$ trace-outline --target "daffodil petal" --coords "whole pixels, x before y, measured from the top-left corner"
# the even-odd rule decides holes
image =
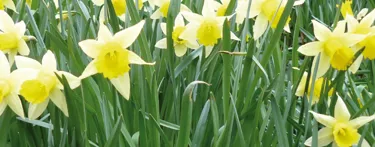
[[[17,68],[25,68],[40,69],[42,68],[42,65],[37,61],[33,59],[26,57],[20,56],[16,56],[15,59],[16,64]]]
[[[346,18],[347,23],[348,27],[348,32],[353,32],[355,29],[359,24],[359,22],[351,15],[347,15]]]
[[[15,26],[13,21],[12,19],[5,11],[1,10],[0,11],[0,30],[2,30],[4,32],[12,32],[14,30],[14,26]]]
[[[361,144],[361,147],[371,147],[371,146],[364,138]],[[355,145],[359,146],[360,145],[359,142]],[[360,140],[359,139],[359,141],[360,141]]]
[[[333,32],[333,33],[337,33],[337,34],[341,33],[345,33],[346,27],[346,21],[344,20],[342,20],[338,22],[336,27]]]
[[[357,59],[355,61],[350,67],[349,70],[354,74],[357,72],[361,64],[363,59],[363,55],[361,55],[363,54],[359,55]]]
[[[14,11],[15,12],[17,12],[15,5],[12,0],[3,0],[3,2],[4,6],[5,6],[10,9]]]
[[[302,5],[305,1],[306,0],[297,0],[294,2],[294,6]]]
[[[355,128],[356,129],[357,129],[369,122],[375,119],[375,115],[371,115],[373,116],[362,116],[349,121],[349,124]]]
[[[3,100],[1,103],[0,101],[0,117],[2,115],[7,105]]]
[[[354,34],[346,33],[348,34],[343,35],[341,39],[342,39],[342,41],[345,45],[349,47],[353,46],[366,38],[366,35],[362,35]]]
[[[314,41],[316,42],[311,42],[301,46],[301,47],[298,48],[298,52],[299,52],[304,55],[307,56],[317,56],[323,49],[323,43],[319,41]]]
[[[160,26],[162,31],[166,36],[167,34],[167,30],[166,23],[160,23]]]
[[[327,72],[330,67],[330,57],[327,55],[323,53],[321,53],[320,56],[319,64],[318,67],[317,72],[316,74],[317,78],[321,77]],[[316,56],[313,61],[312,67],[311,67],[313,72],[315,69],[315,65],[317,62],[318,56]]]
[[[100,6],[104,4],[104,0],[90,0],[95,4],[93,5]]]
[[[15,26],[18,33],[19,37],[21,37],[25,34],[26,30],[26,26],[24,22],[25,21],[22,21],[17,23],[16,22]]]
[[[66,98],[63,92],[60,91],[60,89],[56,88],[52,90],[50,94],[50,100],[63,112],[65,116],[69,117],[69,115],[67,105]]]
[[[37,118],[44,112],[48,105],[49,101],[49,99],[48,99],[43,102],[38,104],[34,104],[30,103],[29,105],[28,114],[29,119],[34,120]]]
[[[81,80],[86,78],[97,73],[98,73],[97,69],[95,65],[95,62],[97,61],[94,60],[90,62],[85,69],[82,74],[79,78],[80,80],[81,78]]]
[[[17,51],[12,50],[8,52],[8,57],[10,66],[12,66],[15,60],[16,54],[17,56]]]
[[[110,31],[107,26],[102,23],[101,22],[99,29],[98,35],[98,39],[99,41],[103,41],[105,42],[110,40],[114,37],[112,37],[112,33]]]
[[[261,11],[261,7],[263,2],[262,0],[252,0],[251,3],[249,15],[249,18],[253,18],[258,15],[259,15]],[[247,10],[247,7],[246,8]]]
[[[190,41],[191,42],[196,41],[198,27],[200,27],[194,24],[190,23],[186,26],[186,29],[181,33],[179,38]]]
[[[200,46],[197,41],[187,41],[186,44],[187,47],[193,49],[198,49]]]
[[[187,51],[187,47],[184,45],[176,45],[175,48],[175,52],[176,56],[180,57],[184,55]]]
[[[332,33],[331,32],[327,27],[320,23],[314,20],[312,20],[313,25],[314,29],[314,34],[316,38],[320,41],[324,41],[331,36]]]
[[[326,146],[332,142],[333,142],[334,138],[333,135],[332,131],[333,132],[332,128],[325,127],[325,128],[320,129],[318,132],[318,144],[317,146],[319,147]],[[306,140],[304,144],[307,146],[312,146],[312,137],[310,137],[310,138]]]
[[[24,40],[20,40],[18,46],[19,46],[18,49],[19,54],[25,56],[29,55],[30,51],[28,46],[26,42]]]
[[[204,18],[203,17],[203,16],[190,12],[181,12],[181,13],[188,22],[193,23],[200,24],[200,22],[202,22]]]
[[[30,68],[21,68],[14,70],[10,75],[10,80],[12,83],[13,87],[12,92],[15,93],[19,94],[19,92],[21,88],[21,86],[24,81],[36,78],[39,72],[39,70]]]
[[[213,49],[213,46],[205,46],[205,57],[207,58],[211,53]]]
[[[308,73],[306,72],[305,71],[301,79],[299,84],[298,85],[295,95],[298,96],[303,96],[305,92],[305,86],[307,81]]]
[[[79,42],[79,45],[84,53],[90,57],[92,58],[96,58],[99,55],[100,51],[102,48],[104,44],[101,42],[95,40],[89,39],[87,40],[86,40]]]
[[[327,127],[332,128],[336,121],[336,119],[331,116],[320,114],[312,111],[308,111],[313,114],[313,115],[316,120],[317,121]]]
[[[81,82],[81,80],[79,78],[68,72],[62,71],[57,71],[57,73],[60,77],[64,76],[66,78],[69,85],[71,89],[74,89],[80,86]]]
[[[10,74],[10,66],[8,61],[4,53],[0,51],[0,70],[1,68],[0,73],[0,77],[5,77]]]
[[[123,48],[126,48],[130,46],[138,37],[140,33],[143,28],[145,21],[143,20],[138,23],[115,34],[114,36],[114,40],[122,45]]]
[[[337,101],[335,107],[334,116],[337,121],[341,121],[345,122],[350,120],[350,114],[346,106],[346,105],[340,96],[338,96]]]
[[[160,40],[155,44],[155,47],[162,49],[166,49],[167,47],[167,38],[164,38]]]
[[[286,24],[283,29],[285,29],[283,30],[289,33],[291,32],[290,29],[290,28],[289,24]]]
[[[360,22],[363,27],[372,27],[370,26],[374,23],[375,19],[375,10],[372,10],[371,12],[364,17],[361,21],[362,22]]]
[[[160,19],[158,18],[162,17],[163,14],[161,12],[159,7],[150,17],[152,19]]]
[[[175,26],[185,26],[185,24],[183,16],[179,13],[176,17],[175,22]]]
[[[254,36],[254,40],[257,40],[263,35],[267,28],[268,24],[268,22],[267,17],[261,14],[256,18],[255,23],[253,28]]]
[[[124,75],[120,76],[117,78],[115,78],[110,80],[113,85],[122,96],[127,100],[131,99],[130,98],[130,80],[129,73],[125,73]]]
[[[180,12],[191,12],[191,11],[186,5],[182,4],[181,4],[180,8]]]
[[[9,94],[5,99],[5,100],[7,104],[12,110],[15,113],[19,116],[23,118],[25,117],[22,105],[22,103],[18,95],[16,94]]]
[[[230,35],[232,36],[230,36],[232,40],[240,41],[240,40],[232,31]]]
[[[45,54],[42,59],[42,66],[47,69],[51,71],[56,71],[57,69],[57,65],[55,56],[49,49]]]
[[[205,0],[204,3],[202,10],[202,15],[205,17],[215,17],[215,13],[214,8],[213,9],[211,2],[213,1],[211,0]]]
[[[151,63],[145,62],[143,59],[133,52],[129,50],[128,49],[129,55],[129,63],[131,64],[146,65],[154,65],[155,63],[156,62]]]

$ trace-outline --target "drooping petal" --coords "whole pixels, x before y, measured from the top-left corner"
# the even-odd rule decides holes
[[[372,23],[373,24],[375,20],[375,10],[372,10],[371,12],[362,19],[360,23],[362,27],[367,27],[365,28],[371,27]]]
[[[114,40],[122,45],[123,48],[126,48],[130,46],[138,37],[140,33],[143,28],[145,21],[143,20],[138,23],[115,34],[114,36]]]
[[[319,41],[314,41],[316,42],[311,42],[301,46],[298,48],[298,52],[299,52],[304,55],[307,56],[317,56],[323,49],[323,43]]]
[[[45,54],[42,59],[42,66],[47,69],[51,71],[56,71],[57,69],[57,65],[55,56],[49,49]]]
[[[349,123],[352,127],[353,125],[353,128],[357,129],[369,122],[375,119],[375,115],[371,115],[373,116],[362,116],[349,121]]]
[[[16,28],[15,27],[14,23],[12,19],[5,11],[1,10],[0,11],[0,30],[2,30],[4,32],[14,32],[12,31]]]
[[[48,99],[43,102],[38,104],[34,104],[30,103],[28,111],[28,115],[29,119],[34,120],[37,118],[44,112],[48,105],[49,101],[49,99]]]
[[[98,40],[101,41],[107,42],[108,41],[112,39],[113,37],[112,38],[112,33],[110,31],[107,26],[101,23],[99,29],[98,36]]]
[[[1,68],[0,73],[0,77],[5,77],[10,74],[10,68],[9,63],[5,55],[1,50],[0,53],[0,70]]]
[[[346,106],[346,105],[340,96],[338,96],[337,101],[335,107],[334,116],[337,121],[346,122],[350,120],[350,114]]]
[[[363,54],[359,55],[357,59],[355,61],[350,67],[349,70],[354,74],[357,72],[361,64],[363,59],[363,55],[361,55]]]
[[[104,44],[101,42],[95,40],[89,39],[87,40],[86,40],[79,42],[79,45],[84,53],[90,57],[92,58],[96,58],[99,55],[100,51],[102,48]]]
[[[313,115],[316,120],[317,121],[325,126],[329,128],[332,128],[336,121],[336,119],[331,116],[321,114],[313,112],[314,111],[308,111],[313,114]]]
[[[86,78],[97,73],[98,73],[97,69],[95,65],[96,60],[94,60],[90,62],[85,69],[79,78],[80,80],[81,78],[81,80]]]
[[[211,53],[213,49],[213,46],[205,46],[205,57],[207,58]]]
[[[15,5],[12,0],[3,0],[3,2],[4,6],[14,11],[15,12],[17,12]]]
[[[318,132],[318,138],[317,136],[318,141],[318,145],[316,146],[321,147],[326,146],[331,143],[334,139],[333,135],[333,131],[332,128],[325,127],[325,128],[320,129]],[[310,137],[310,138],[306,140],[304,144],[307,146],[312,146],[312,137]]]
[[[117,77],[119,78],[114,78],[110,80],[113,85],[122,96],[127,100],[131,99],[130,98],[130,80],[129,73],[125,73],[124,75]]]
[[[190,12],[181,12],[181,13],[188,22],[193,23],[199,24],[204,20],[203,16]]]
[[[65,116],[69,117],[69,115],[67,105],[66,98],[63,92],[60,91],[60,89],[56,88],[52,90],[50,94],[50,100],[63,112]]]
[[[162,49],[166,49],[167,47],[167,38],[164,38],[160,40],[155,44],[155,47]]]
[[[3,101],[1,102],[0,103],[0,116],[1,116],[6,108],[7,104]]]
[[[23,118],[25,117],[22,105],[22,103],[18,95],[14,93],[10,94],[4,99],[9,107],[11,108],[13,112],[17,114],[19,116]]]
[[[42,68],[42,65],[37,61],[33,59],[27,57],[21,56],[16,56],[15,59],[16,64],[17,68],[25,68],[40,69]]]
[[[68,72],[62,71],[57,71],[57,73],[60,77],[64,76],[66,78],[70,88],[73,89],[74,89],[80,86],[81,82],[80,78],[77,77]]]
[[[15,26],[18,33],[19,38],[20,37],[23,37],[26,31],[26,26],[24,22],[25,21],[21,21],[21,22],[16,23]]]
[[[167,30],[166,23],[161,23],[160,26],[162,31],[166,36],[167,34]]]
[[[23,40],[19,40],[18,46],[18,50],[19,54],[25,56],[29,55],[30,51],[28,46],[26,42]]]
[[[185,23],[182,15],[179,13],[176,17],[175,22],[175,26],[185,26]]]
[[[176,45],[175,48],[175,52],[176,56],[180,57],[184,55],[187,51],[187,47],[184,45]]]
[[[316,74],[317,78],[321,77],[327,72],[330,67],[330,57],[322,52],[320,55],[320,58],[318,67],[317,72]],[[312,67],[311,67],[313,72],[315,69],[315,65],[317,62],[318,57],[316,56],[313,61]]]
[[[253,28],[254,36],[254,40],[257,40],[263,35],[267,28],[268,24],[268,22],[267,17],[262,14],[261,14],[256,18],[255,23]]]
[[[313,25],[314,29],[314,34],[316,38],[320,41],[324,41],[331,36],[331,32],[327,27],[320,23],[314,20],[312,20]]]
[[[131,64],[146,65],[154,65],[155,63],[156,62],[151,63],[145,62],[143,59],[133,52],[129,50],[128,49],[129,55],[129,63]]]

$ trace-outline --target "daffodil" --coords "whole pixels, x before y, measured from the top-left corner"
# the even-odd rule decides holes
[[[65,114],[63,115],[69,116],[67,106],[66,99],[64,94],[61,90],[65,87],[61,84],[56,75],[63,76],[66,78],[71,89],[77,88],[80,84],[80,79],[77,77],[67,72],[63,71],[58,71],[55,56],[51,51],[47,51],[47,53],[43,57],[41,65],[38,61],[27,57],[19,56],[15,58],[16,62],[17,70],[30,69],[27,78],[19,76],[23,80],[18,84],[16,86],[20,95],[24,97],[24,99],[30,103],[28,111],[28,117],[31,119],[35,119],[43,113],[47,106],[50,100]]]
[[[313,79],[310,79],[310,82],[308,86],[308,90],[305,89],[305,86],[307,82],[308,74],[307,72],[304,72],[303,76],[297,88],[295,95],[298,96],[302,97],[303,96],[306,91],[308,97],[310,96],[311,89],[310,84],[311,86],[311,80]],[[318,102],[321,96],[321,91],[324,89],[322,89],[324,86],[324,78],[321,77],[321,78],[316,79],[315,83],[314,84],[314,88],[312,100],[312,104],[314,104]],[[332,96],[333,89],[331,89],[328,94],[328,96]]]
[[[159,19],[161,17],[167,17],[168,12],[170,3],[170,0],[155,0],[153,1],[155,5],[159,7],[150,17],[152,19]],[[191,11],[186,5],[182,4],[180,6],[180,12],[191,12]]]
[[[112,4],[116,14],[120,19],[124,21],[125,19],[126,9],[127,5],[126,7],[126,1],[124,0],[111,0]],[[95,4],[94,5],[98,6],[102,6],[104,4],[105,0],[93,0],[91,1]],[[142,9],[143,5],[143,4],[145,0],[135,0],[133,1],[136,2],[138,1],[138,9]]]
[[[375,59],[375,27],[373,26],[372,25],[375,19],[375,10],[373,10],[367,15],[359,22],[352,16],[351,15],[347,15],[348,30],[349,33],[365,35],[367,37],[362,41],[360,42],[353,48],[357,51],[364,47],[364,50],[354,63],[350,70],[354,73],[357,71],[363,59],[363,58],[373,60]]]
[[[211,1],[214,8],[216,12],[216,16],[225,16],[225,14],[227,10],[227,8],[231,0],[221,0],[221,3],[217,1]]]
[[[349,15],[353,16],[353,12],[351,7],[352,1],[353,0],[344,0],[346,1],[342,3],[341,8],[340,10],[343,17],[346,18],[347,15]]]
[[[199,48],[199,45],[197,41],[195,40],[185,40],[180,38],[181,33],[186,29],[186,27],[182,15],[177,15],[176,19],[175,20],[175,25],[172,34],[172,38],[174,43],[174,47],[176,56],[180,57],[184,55],[186,53],[187,49],[188,48],[195,49]],[[164,38],[157,42],[155,46],[162,49],[166,49],[167,47],[167,40],[168,39]],[[166,34],[167,34],[166,29],[166,23],[161,23],[161,28],[163,33]]]
[[[16,8],[14,2],[13,4],[13,0],[0,0],[0,10],[4,10],[5,7],[10,9],[14,11],[15,12],[16,12]]]
[[[202,12],[202,16],[191,12],[181,12],[185,19],[186,19],[190,22],[189,23],[186,27],[185,31],[182,32],[180,36],[181,39],[187,40],[191,42],[198,40],[199,43],[205,46],[206,51],[205,54],[207,58],[210,54],[215,44],[216,45],[217,44],[219,39],[222,38],[222,30],[224,23],[224,22],[227,17],[220,16],[220,17],[216,16],[215,10],[211,8],[211,4],[210,0],[206,0],[204,4]],[[231,39],[238,40],[240,39],[234,35],[236,34],[231,33]]]
[[[349,120],[351,116],[343,100],[338,96],[334,111],[334,117],[317,113],[310,111],[318,122],[326,126],[318,131],[318,147],[326,146],[333,142],[333,146],[346,147],[358,144],[360,140],[361,136],[358,132],[358,129],[365,124],[375,119],[375,115],[369,116],[362,116],[352,120]],[[312,137],[311,137],[305,141],[305,146],[312,146]],[[362,147],[370,147],[366,140],[363,140]]]
[[[283,0],[252,0],[249,16],[249,18],[253,18],[257,16],[255,23],[253,27],[254,37],[255,40],[257,40],[263,35],[269,24],[271,28],[276,28],[281,18],[282,14],[284,11],[287,1]],[[287,32],[290,32],[289,23],[289,22],[291,18],[289,16],[287,22],[283,29]],[[294,6],[303,4],[305,0],[299,0],[294,3]],[[246,16],[247,8],[243,7],[242,11],[245,11],[243,12],[236,12],[239,13],[245,13],[245,15],[241,14],[242,16]]]
[[[346,22],[342,21],[338,22],[337,26],[332,33],[328,28],[313,19],[312,21],[314,29],[314,34],[318,41],[311,42],[304,45],[299,48],[298,51],[303,54],[307,56],[315,56],[312,67],[312,71],[313,71],[318,58],[316,57],[320,54],[320,58],[318,67],[317,72],[317,78],[322,76],[329,70],[330,64],[334,68],[338,70],[346,70],[350,66],[351,66],[354,60],[355,51],[351,47],[356,44],[363,40],[366,37],[363,35],[359,35],[355,34],[345,33],[346,26]]]
[[[89,39],[78,43],[81,48],[89,57],[94,58],[88,65],[80,77],[80,80],[100,72],[106,78],[110,79],[111,82],[121,95],[128,100],[130,97],[130,81],[129,74],[130,68],[129,64],[149,65],[153,65],[156,63],[148,63],[141,59],[138,55],[131,51],[127,49],[136,39],[140,33],[142,29],[145,22],[143,20],[135,25],[119,32],[113,35],[104,24],[101,24],[99,29],[98,36],[98,40]]]
[[[20,72],[15,72],[11,73],[10,70],[11,66],[10,66],[8,61],[3,52],[0,51],[0,114],[1,116],[7,106],[8,106],[19,116],[23,118],[24,114],[22,104],[18,95],[18,93],[15,87],[15,86],[19,79],[15,75]],[[26,72],[27,74],[27,69]]]
[[[4,11],[0,10],[0,41],[1,39],[0,46],[0,51],[2,51],[9,54],[9,58],[11,65],[14,61],[14,56],[18,53],[25,56],[30,54],[29,53],[29,49],[24,39],[24,34],[26,31],[26,26],[24,22],[22,21],[18,23],[14,24],[14,23],[11,17]]]

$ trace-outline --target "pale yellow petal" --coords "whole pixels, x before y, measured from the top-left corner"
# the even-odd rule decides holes
[[[373,116],[363,116],[356,118],[352,120],[350,120],[349,124],[355,128],[356,129],[357,129],[361,127],[367,123],[370,122],[375,119],[375,115],[371,115]]]
[[[1,10],[0,11],[0,30],[2,30],[4,32],[13,32],[15,28],[15,25],[12,19],[5,11]]]
[[[17,56],[17,51],[12,50],[8,52],[8,58],[10,66],[12,66],[15,60],[16,54]]]
[[[152,19],[158,19],[163,16],[163,15],[160,10],[160,8],[159,8],[149,17]]]
[[[340,96],[338,96],[337,101],[335,106],[334,115],[334,116],[337,121],[346,122],[350,120],[350,114],[346,106],[346,105]]]
[[[298,52],[300,52],[302,54],[306,56],[317,56],[323,49],[323,43],[319,41],[314,41],[316,42],[311,42],[303,45],[298,48]]]
[[[324,41],[326,40],[330,37],[332,33],[331,32],[327,27],[320,23],[314,20],[312,20],[313,25],[314,29],[314,34],[316,38],[320,41]]]
[[[110,80],[113,85],[120,94],[127,100],[131,99],[130,98],[130,80],[129,73],[125,73],[124,75],[120,76],[117,78],[115,78]]]
[[[334,33],[336,34],[345,33],[346,27],[346,21],[344,20],[342,20],[338,22],[336,27],[333,32]]]
[[[66,98],[63,92],[60,91],[60,89],[56,88],[52,90],[50,94],[50,100],[63,112],[65,116],[69,117],[69,115],[67,105]]]
[[[23,118],[25,117],[23,109],[22,103],[18,95],[14,93],[10,94],[5,98],[5,100],[7,104],[12,110],[15,113],[19,116]]]
[[[251,3],[249,15],[249,18],[254,18],[254,17],[259,15],[261,13],[261,9],[263,2],[263,0],[252,0]],[[246,11],[247,9],[247,7],[243,7],[245,8],[241,11]]]
[[[308,74],[309,73],[305,72],[304,73],[301,79],[299,84],[298,85],[295,95],[298,96],[303,96],[305,92],[305,88],[307,80]]]
[[[204,17],[195,13],[189,12],[181,12],[181,13],[188,22],[193,23],[200,24],[200,22],[202,22],[204,18],[202,18]]]
[[[211,53],[213,49],[213,46],[205,46],[205,57],[207,58]]]
[[[361,26],[366,27],[372,27],[370,26],[374,23],[375,19],[375,10],[373,10],[361,20],[361,23],[360,21]]]
[[[79,78],[80,80],[81,78],[81,80],[86,78],[90,76],[98,73],[97,69],[95,65],[96,60],[94,60],[90,62],[85,69]]]
[[[185,26],[184,20],[182,15],[180,12],[176,17],[175,22],[175,26]]]
[[[320,147],[326,146],[332,142],[334,141],[333,132],[332,128],[324,127],[326,128],[323,128],[318,131],[318,135],[317,140],[318,138],[318,142],[317,146]],[[312,146],[312,137],[310,137],[310,138],[306,140],[304,144],[307,146]]]
[[[194,40],[195,41],[188,41],[186,42],[186,46],[191,49],[198,49],[200,46],[198,42]]]
[[[9,75],[10,73],[10,66],[8,61],[4,53],[0,51],[0,70],[1,68],[0,73],[0,77],[5,77]]]
[[[364,35],[361,35],[355,34],[345,33],[347,34],[342,34],[341,36],[342,41],[346,46],[351,47],[355,45],[363,40],[368,36]]]
[[[330,66],[330,57],[327,55],[323,53],[321,53],[320,56],[319,64],[318,67],[317,72],[316,74],[317,78],[321,77],[329,70]],[[315,69],[315,65],[317,62],[318,56],[316,56],[313,61],[313,63],[311,67],[311,70],[314,71]]]
[[[49,49],[45,54],[42,59],[42,64],[43,68],[47,69],[51,71],[56,71],[57,69],[57,65],[55,56]]]
[[[180,8],[180,12],[193,12],[186,6],[187,5],[181,4]]]
[[[96,58],[99,55],[100,51],[104,45],[103,43],[95,40],[89,39],[87,40],[86,40],[79,42],[79,45],[84,53],[90,57],[92,58]]]
[[[112,38],[112,33],[110,31],[107,26],[101,23],[99,29],[98,35],[98,39],[99,41],[103,41],[105,42],[110,41],[113,37]]]
[[[363,54],[359,55],[357,59],[355,61],[350,67],[349,70],[354,74],[357,72],[363,60],[363,55],[361,55]]]
[[[355,31],[356,28],[358,27],[359,23],[357,20],[358,19],[356,19],[351,15],[347,15],[346,18],[347,23],[348,27],[348,32],[354,33],[352,32]]]
[[[38,104],[34,104],[30,103],[29,105],[28,114],[29,119],[34,120],[36,119],[44,112],[48,105],[49,101],[49,99],[48,99],[43,102]]]
[[[179,38],[190,41],[191,42],[196,41],[198,26],[192,23],[189,23],[186,27],[186,29],[180,34]]]
[[[29,55],[30,51],[30,50],[27,44],[24,40],[20,40],[18,44],[18,50],[19,54],[25,56]]]
[[[25,68],[40,69],[42,68],[42,65],[37,61],[31,58],[26,57],[22,56],[16,56],[15,59],[16,64],[17,68]]]
[[[0,117],[2,115],[7,106],[7,104],[3,101],[1,102],[0,103]]]
[[[138,37],[140,33],[143,28],[145,21],[143,20],[139,22],[138,23],[119,32],[114,35],[114,40],[122,45],[123,48],[126,48],[130,46]]]
[[[295,0],[294,5],[295,6],[301,5],[306,1],[304,0]]]
[[[66,78],[69,85],[71,89],[74,89],[80,86],[81,82],[80,78],[75,76],[72,74],[68,72],[62,71],[57,71],[57,73],[60,77],[64,76]]]
[[[135,53],[131,51],[128,50],[129,54],[129,63],[131,64],[146,65],[154,65],[155,63],[156,62],[150,63],[146,62],[140,57]]]
[[[230,36],[232,40],[240,41],[240,40],[232,31],[230,35],[232,36]]]
[[[100,6],[104,4],[104,0],[90,0],[95,4],[93,5]]]
[[[160,26],[162,31],[166,36],[167,34],[167,30],[166,23],[161,23]]]
[[[29,68],[20,68],[13,71],[10,76],[10,80],[13,86],[12,91],[14,93],[20,94],[19,93],[20,88],[21,90],[21,86],[24,81],[29,80],[36,78],[39,72],[40,71],[35,69]]]
[[[187,51],[187,47],[184,45],[176,45],[175,48],[175,52],[176,56],[180,57],[184,55]]]
[[[212,1],[214,0],[205,0],[204,3],[202,10],[202,15],[205,17],[215,17],[216,15],[216,14],[213,7],[212,6]]]
[[[17,23],[16,22],[15,27],[18,33],[18,37],[23,37],[26,31],[26,26],[24,22],[25,21],[22,21]]]
[[[155,47],[162,49],[166,49],[167,47],[167,38],[164,38],[160,40],[155,44]]]
[[[3,0],[3,2],[4,6],[14,11],[15,12],[17,12],[15,5],[12,0]]]
[[[310,111],[308,112],[312,113],[316,121],[327,127],[332,128],[336,121],[336,119],[331,116],[321,114],[313,112],[314,111]]]
[[[363,139],[362,144],[361,142],[361,147],[371,147],[371,145],[365,140],[367,139]],[[360,139],[356,145],[359,146],[360,144],[359,145]]]
[[[261,14],[256,18],[255,23],[253,27],[254,36],[254,40],[258,40],[264,33],[266,30],[268,26],[268,21],[267,17]]]

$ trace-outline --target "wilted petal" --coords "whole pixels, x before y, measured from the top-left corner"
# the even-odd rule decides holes
[[[15,59],[16,64],[17,68],[25,68],[40,69],[42,68],[42,65],[37,61],[33,59],[26,57],[20,56],[16,56]]]
[[[321,114],[313,112],[314,111],[308,111],[313,114],[313,115],[316,120],[317,121],[327,127],[332,128],[336,121],[336,119],[331,116]]]
[[[323,43],[319,41],[314,41],[316,42],[311,42],[301,46],[298,48],[298,52],[299,52],[304,55],[309,56],[317,56],[323,49]]]
[[[122,96],[127,100],[131,99],[130,98],[130,80],[129,73],[125,73],[124,75],[120,76],[117,78],[115,78],[110,80],[113,85]]]
[[[45,53],[45,54],[42,59],[42,66],[47,69],[51,71],[56,71],[57,67],[56,59],[54,54],[49,50]]]
[[[4,99],[8,105],[12,110],[14,112],[19,116],[23,118],[25,117],[22,105],[22,103],[18,95],[14,93],[13,93],[11,94],[10,94]]]
[[[325,127],[325,128],[320,129],[318,132],[318,144],[317,146],[319,147],[326,146],[331,143],[334,139],[333,135],[333,131],[332,128]],[[307,146],[312,146],[312,137],[310,137],[310,138],[306,140],[304,144]]]
[[[145,62],[143,59],[133,52],[129,50],[128,49],[129,55],[129,60],[130,64],[146,65],[154,65],[155,63],[156,62],[151,63]]]
[[[334,115],[336,120],[338,121],[345,122],[349,121],[350,119],[350,114],[346,106],[346,105],[340,96],[338,96],[337,101],[335,107]]]
[[[38,104],[34,104],[30,103],[28,111],[28,115],[29,119],[34,120],[37,118],[44,112],[48,105],[49,101],[49,99],[48,99],[43,102]]]
[[[69,117],[67,105],[66,101],[66,97],[65,97],[64,93],[61,92],[60,89],[56,88],[55,89],[54,88],[50,94],[50,100],[63,112],[65,116]]]

